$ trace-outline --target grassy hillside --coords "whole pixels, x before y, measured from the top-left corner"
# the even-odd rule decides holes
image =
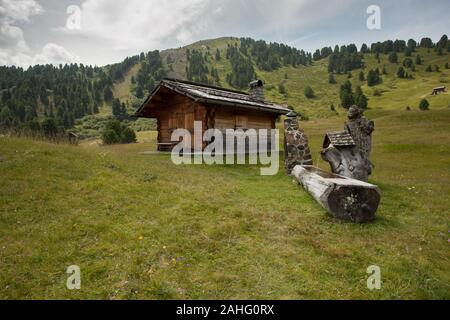
[[[243,299],[247,298],[292,299],[324,298],[405,299],[428,298],[449,299],[450,285],[448,245],[450,157],[450,109],[432,110],[428,112],[381,110],[374,109],[367,113],[376,123],[373,160],[376,167],[371,181],[381,186],[383,197],[376,222],[366,225],[341,223],[327,216],[314,200],[281,171],[276,177],[262,177],[255,166],[174,166],[167,155],[145,155],[138,153],[155,149],[155,133],[140,133],[138,144],[102,147],[90,142],[74,147],[0,136],[0,299],[26,298],[105,299],[144,298]],[[341,129],[343,120],[341,116],[302,123],[310,137],[313,154],[317,156],[325,130]],[[81,266],[83,288],[79,291],[66,290],[66,268],[74,264]],[[382,290],[371,292],[366,287],[367,267],[375,264],[382,268]],[[315,163],[325,169],[325,164],[315,157]]]
[[[421,98],[428,98],[432,108],[442,108],[450,105],[450,97],[449,93],[437,96],[430,96],[433,86],[448,85],[450,78],[450,69],[445,69],[445,63],[450,63],[450,53],[445,52],[440,56],[432,49],[419,48],[411,57],[414,62],[416,54],[420,54],[424,60],[422,65],[416,66],[416,72],[412,72],[414,79],[399,79],[396,74],[404,59],[404,54],[399,54],[399,64],[388,63],[388,55],[381,54],[379,63],[375,58],[375,54],[365,54],[365,66],[363,70],[365,74],[371,69],[386,67],[387,75],[383,75],[383,83],[374,87],[368,87],[365,82],[359,81],[358,74],[362,69],[353,70],[351,81],[354,87],[360,84],[364,92],[369,99],[369,108],[388,110],[404,110],[408,105],[413,109],[417,109]],[[325,118],[334,116],[337,114],[329,108],[332,103],[337,109],[339,105],[339,85],[349,79],[347,75],[336,75],[337,84],[328,84],[328,59],[313,62],[313,66],[285,67],[269,72],[263,71],[254,66],[258,76],[266,81],[266,96],[268,100],[293,106],[296,110],[309,117],[316,118]],[[186,49],[212,53],[208,65],[218,70],[221,81],[220,86],[229,87],[226,81],[226,74],[231,72],[231,64],[225,57],[226,49],[228,44],[233,45],[240,40],[236,38],[220,38],[211,40],[204,40],[182,48],[166,50],[161,52],[164,62],[171,62],[167,66],[170,77],[185,79],[187,62]],[[307,85],[311,86],[315,92],[316,97],[312,99],[307,99],[304,94],[304,90]],[[121,99],[127,100],[132,98],[125,94],[126,91],[122,83],[117,91]],[[424,72],[428,64],[440,66],[440,72]],[[287,95],[280,94],[278,89],[279,83],[283,83],[287,91]],[[219,62],[213,58],[217,48],[221,53],[222,58]],[[374,96],[375,89],[383,94],[380,96]],[[346,111],[341,109],[336,111],[342,113]],[[137,72],[135,68],[130,72]]]

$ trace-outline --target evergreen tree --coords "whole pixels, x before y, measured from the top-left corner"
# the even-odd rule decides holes
[[[416,47],[417,47],[417,42],[415,40],[411,39],[409,39],[407,43],[407,45],[408,49],[409,49],[413,52],[414,52]]]
[[[405,78],[405,71],[403,67],[399,67],[397,73],[398,78],[402,78],[401,79]]]
[[[104,93],[104,100],[108,102],[110,102],[113,98],[113,93],[110,87],[108,85],[106,88],[105,86]]]
[[[419,109],[423,111],[425,111],[429,110],[429,103],[426,99],[422,99],[419,105]]]
[[[380,83],[381,81],[379,74],[379,73],[376,72],[376,70],[370,70],[368,73],[367,78],[367,82],[368,86],[374,86]]]
[[[367,98],[362,91],[361,87],[359,86],[357,86],[355,90],[354,99],[355,104],[359,107],[363,109],[366,109],[368,105],[368,100]]]
[[[58,127],[56,122],[54,118],[48,118],[44,120],[41,126],[42,128],[43,133],[47,138],[51,138],[55,137],[58,133]]]
[[[398,62],[398,56],[396,52],[392,52],[391,54],[390,52],[388,59],[390,63],[394,63],[397,64]]]
[[[0,123],[1,127],[5,127],[6,128],[10,127],[12,123],[14,118],[12,113],[8,106],[5,106],[1,109],[0,114]]]
[[[427,48],[432,48],[434,44],[433,43],[431,39],[429,38],[422,38],[420,42],[420,47]]]
[[[144,97],[144,93],[143,90],[141,86],[138,86],[136,90],[136,94],[135,94],[138,99],[142,99]]]
[[[362,70],[359,74],[359,80],[361,81],[365,81],[365,76],[363,71]]]
[[[315,97],[315,95],[313,90],[309,85],[305,87],[304,93],[306,98],[310,99]]]
[[[329,76],[329,83],[331,84],[335,84],[337,83],[333,74],[334,73],[330,73]]]
[[[221,56],[220,51],[217,47],[216,51],[215,58],[216,61],[220,61],[221,60]]]
[[[341,85],[340,92],[340,98],[342,107],[349,109],[354,103],[352,88],[350,81],[346,81],[345,83]]]
[[[414,64],[413,65],[413,60],[410,58],[405,58],[403,62],[403,66],[406,68],[412,68]]]
[[[422,63],[422,59],[420,55],[417,55],[416,58],[415,62],[417,65],[421,65]]]
[[[364,42],[361,47],[361,48],[360,52],[364,54],[369,52],[369,50],[366,44]]]
[[[113,101],[112,106],[112,114],[116,117],[121,116],[122,114],[122,107],[119,99],[115,98]]]
[[[426,69],[426,72],[432,72],[433,70],[431,65],[428,65]]]

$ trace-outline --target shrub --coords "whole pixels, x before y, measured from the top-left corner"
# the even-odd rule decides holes
[[[376,89],[373,91],[373,96],[381,96],[382,94],[382,92],[380,90]]]
[[[309,86],[307,86],[304,91],[305,97],[307,97],[309,99],[316,97],[315,96],[313,89]]]
[[[422,99],[419,105],[420,110],[425,111],[429,110],[429,103],[426,99]]]
[[[104,144],[108,145],[122,143],[126,144],[130,143],[134,143],[137,141],[136,136],[134,130],[122,124],[117,120],[111,120],[106,124],[101,136]]]
[[[120,139],[121,141],[119,142],[127,144],[129,143],[133,143],[137,142],[135,131],[128,127],[124,127],[121,133]]]
[[[120,138],[118,134],[113,130],[109,129],[107,129],[102,132],[102,140],[104,144],[109,145],[116,144],[120,142]]]

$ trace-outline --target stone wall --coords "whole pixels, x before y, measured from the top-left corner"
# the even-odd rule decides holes
[[[286,172],[289,176],[291,174],[294,167],[298,165],[312,165],[313,163],[310,150],[309,145],[308,139],[304,131],[299,127],[297,115],[296,113],[292,111],[286,117],[284,122],[285,128],[284,136],[285,162],[285,166]]]

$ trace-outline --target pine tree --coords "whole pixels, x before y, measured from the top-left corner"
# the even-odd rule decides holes
[[[359,107],[363,109],[366,109],[368,105],[368,100],[367,98],[362,91],[361,87],[359,86],[357,86],[355,90],[354,99],[355,104]]]
[[[216,51],[215,58],[216,61],[220,61],[221,60],[221,56],[220,51],[217,47]]]
[[[112,107],[112,114],[117,117],[121,115],[122,115],[122,108],[119,98],[118,100],[117,98],[113,100]]]
[[[422,59],[420,55],[417,55],[416,58],[415,62],[417,65],[421,65],[422,63]]]
[[[346,81],[345,83],[341,85],[340,92],[340,98],[342,107],[349,109],[354,103],[352,88],[350,81]]]
[[[362,70],[359,74],[359,80],[361,81],[365,81],[365,76],[363,71]]]
[[[106,88],[105,86],[104,93],[104,99],[105,101],[110,102],[113,98],[113,94],[111,89],[108,85]]]
[[[331,84],[335,84],[337,83],[333,74],[334,73],[330,73],[329,76],[329,83]]]
[[[397,64],[398,62],[398,56],[396,52],[392,52],[391,54],[390,52],[388,59],[390,63],[394,63]]]
[[[381,80],[379,74],[376,70],[370,70],[368,73],[367,78],[367,82],[368,86],[374,86],[380,83]]]
[[[403,66],[407,68],[412,68],[413,64],[413,62],[411,58],[405,58],[403,62]]]
[[[312,88],[309,85],[305,87],[304,93],[306,98],[310,99],[315,97],[315,94]]]
[[[419,105],[419,109],[423,111],[425,111],[429,110],[429,103],[426,99],[422,99]]]
[[[138,99],[142,99],[144,97],[144,93],[142,88],[139,84],[138,87],[136,89],[136,94],[135,94]]]
[[[405,78],[405,71],[403,67],[399,67],[397,73],[398,78],[402,78],[401,79]]]

